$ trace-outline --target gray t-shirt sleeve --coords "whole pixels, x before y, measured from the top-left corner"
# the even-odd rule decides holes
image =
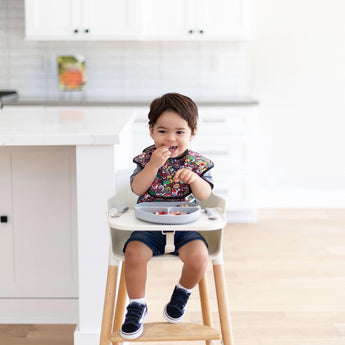
[[[208,171],[204,173],[201,177],[205,180],[210,184],[212,189],[213,189],[214,185],[213,178],[210,170],[208,170]]]
[[[131,185],[134,178],[137,174],[143,170],[141,166],[138,163],[135,169],[132,173],[130,177],[130,183]]]

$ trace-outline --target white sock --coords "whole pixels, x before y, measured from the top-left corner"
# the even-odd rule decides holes
[[[192,289],[188,289],[183,286],[178,282],[176,286],[179,288],[184,290],[188,292],[189,293],[193,292],[192,291]]]
[[[129,304],[135,302],[139,304],[145,304],[146,306],[146,298],[144,297],[145,298],[133,299],[129,299]]]

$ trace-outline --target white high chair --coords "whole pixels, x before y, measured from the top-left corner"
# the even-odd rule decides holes
[[[204,340],[210,345],[212,340],[221,340],[224,345],[232,345],[232,332],[224,276],[222,253],[222,232],[226,222],[224,217],[225,203],[224,199],[212,193],[208,200],[200,203],[202,208],[214,208],[218,215],[218,220],[209,220],[207,215],[203,212],[198,220],[192,223],[181,225],[172,225],[152,224],[136,219],[133,209],[138,198],[130,189],[129,182],[127,185],[120,188],[114,196],[108,200],[107,208],[109,213],[111,209],[117,209],[124,206],[129,206],[129,211],[125,212],[110,224],[111,241],[109,255],[109,261],[101,332],[100,345],[117,345],[123,342],[185,341]],[[124,259],[123,246],[133,230],[198,230],[208,242],[209,257],[212,261],[221,332],[212,327],[211,310],[209,302],[206,275],[199,283],[199,288],[203,325],[199,324],[182,322],[175,324],[166,322],[144,323],[144,333],[137,339],[129,340],[121,338],[119,331],[123,323],[127,299],[127,293],[124,275]],[[151,259],[179,259],[172,255],[162,255]],[[120,269],[122,265],[121,275]]]

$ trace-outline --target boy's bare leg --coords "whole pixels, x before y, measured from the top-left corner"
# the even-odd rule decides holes
[[[147,246],[143,243],[138,241],[132,241],[127,244],[125,255],[125,277],[128,295],[129,299],[137,299],[145,297],[145,291],[147,275],[147,263],[151,258],[153,254],[152,250]]]
[[[192,289],[197,285],[204,275],[207,267],[208,261],[208,250],[205,244],[202,240],[196,240],[186,244],[179,249],[179,256],[183,263],[184,263],[179,283],[187,289]]]

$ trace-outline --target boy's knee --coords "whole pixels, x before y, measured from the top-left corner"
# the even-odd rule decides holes
[[[144,243],[137,241],[132,241],[127,244],[125,252],[125,261],[132,261],[140,262],[147,261],[151,258],[152,254],[152,253],[151,249],[147,247]]]
[[[195,271],[203,271],[206,269],[208,261],[208,252],[207,248],[200,248],[199,250],[189,253],[188,258],[186,258],[185,263]]]
[[[208,251],[206,250],[199,253],[196,258],[196,262],[200,264],[201,269],[205,269],[207,265],[208,261]]]

